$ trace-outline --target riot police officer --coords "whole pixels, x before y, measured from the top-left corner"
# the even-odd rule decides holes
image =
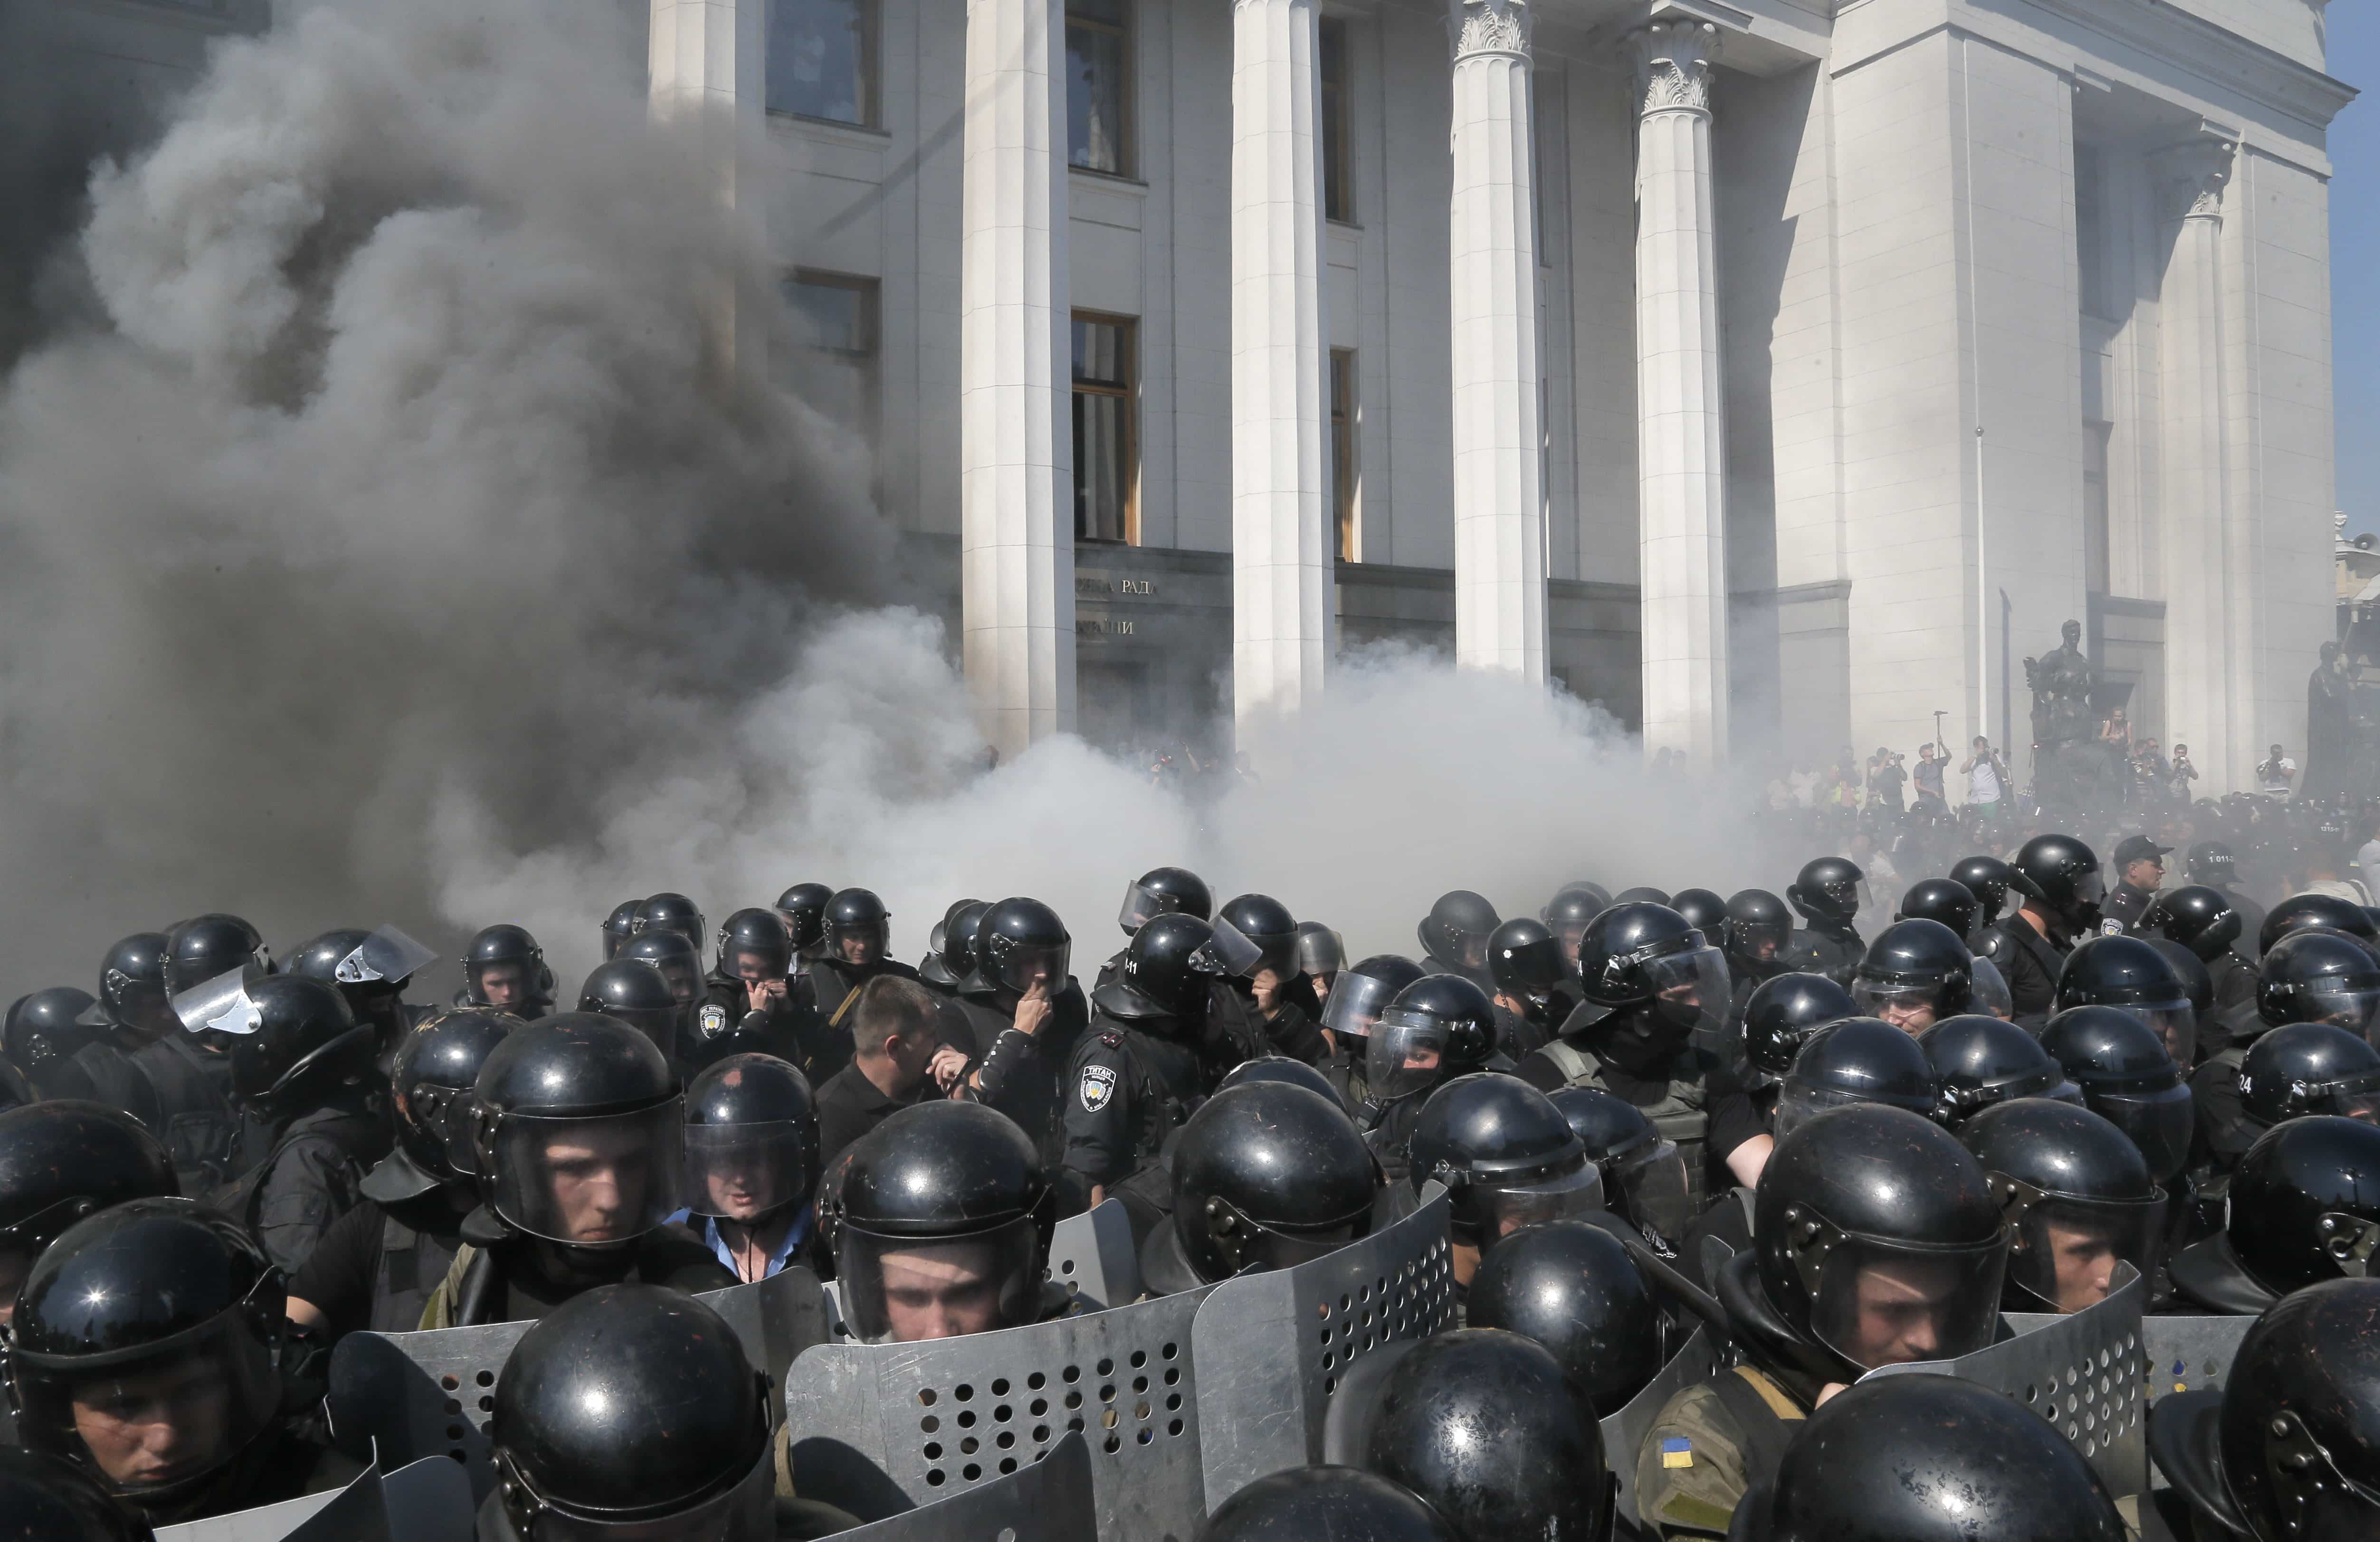
[[[2258,936],[2259,954],[2268,953],[2280,938],[2296,931],[2317,927],[2346,933],[2372,945],[2380,946],[2380,925],[2365,908],[2339,896],[2317,892],[2305,892],[2290,896],[2275,904],[2264,919]]]
[[[1795,971],[1825,974],[1846,985],[1867,946],[1852,924],[1859,908],[1859,884],[1866,877],[1863,869],[1844,857],[1828,856],[1806,863],[1785,896],[1808,924],[1795,935],[1789,948],[1788,963]]]
[[[1880,932],[1856,967],[1852,983],[1852,998],[1862,1013],[1880,1019],[1912,1035],[1968,1009],[1973,986],[1972,959],[1957,930],[1940,922],[1922,917],[1898,920]]]
[[[989,909],[977,934],[978,973],[986,988],[982,996],[964,995],[954,1003],[973,1043],[959,1081],[972,1098],[1006,1114],[1035,1141],[1047,1167],[1058,1167],[1063,1152],[1062,1075],[1089,1022],[1086,996],[1069,972],[1072,936],[1054,911],[1037,900],[1014,896]]]
[[[1221,967],[1213,956],[1211,925],[1186,911],[1156,912],[1134,933],[1113,978],[1093,989],[1090,1030],[1079,1037],[1061,1084],[1066,1092],[1064,1168],[1087,1190],[1094,1205],[1158,1156],[1170,1133],[1185,1120],[1235,1060],[1237,1046],[1215,1042],[1208,1034],[1208,1010]],[[1135,1193],[1124,1196],[1144,1235],[1164,1204]]]
[[[643,903],[641,900],[624,900],[611,912],[600,928],[601,960],[607,962],[616,957],[626,943],[637,933],[638,917]]]
[[[760,1052],[796,1065],[815,1087],[851,1061],[852,1045],[849,1013],[837,1032],[830,1032],[811,999],[808,978],[794,976],[795,954],[790,933],[774,911],[749,907],[731,914],[719,930],[717,960],[692,1015],[683,1058],[697,1070],[732,1055]]]
[[[1579,1086],[1560,1088],[1548,1095],[1585,1146],[1587,1158],[1600,1172],[1605,1206],[1614,1215],[1634,1226],[1657,1251],[1672,1252],[1691,1217],[1685,1163],[1674,1142],[1665,1138],[1641,1108],[1598,1088]]]
[[[1033,1142],[1014,1122],[992,1108],[963,1102],[935,1101],[899,1109],[851,1146],[821,1202],[821,1222],[834,1257],[843,1307],[852,1337],[868,1343],[921,1341],[1020,1326],[1065,1311],[1065,1289],[1044,1282],[1044,1264],[1056,1217],[1056,1193]]]
[[[89,1101],[47,1101],[0,1112],[0,1329],[8,1326],[21,1285],[40,1252],[70,1225],[95,1212],[136,1198],[175,1195],[177,1192],[170,1156],[159,1141],[129,1115]]]
[[[1220,1031],[1246,1046],[1247,1056],[1269,1050],[1318,1064],[1332,1048],[1316,1022],[1323,1006],[1298,963],[1298,927],[1288,908],[1268,895],[1250,893],[1237,897],[1222,905],[1215,922],[1214,949],[1225,975],[1213,985],[1210,1011]]]
[[[0,1445],[0,1516],[6,1516],[18,1537],[53,1542],[154,1542],[154,1533],[146,1521],[116,1502],[92,1475],[57,1457]]]
[[[1972,891],[1953,878],[1925,878],[1913,885],[1903,894],[1894,920],[1925,919],[1937,922],[1950,929],[1964,946],[1973,947],[1969,940],[1976,933],[1980,906]]]
[[[645,962],[659,972],[667,985],[682,1019],[691,1023],[697,1001],[703,992],[700,953],[695,944],[677,930],[646,930],[628,940],[613,961]]]
[[[355,1330],[409,1332],[424,1327],[424,1312],[463,1245],[463,1223],[479,1204],[468,1129],[468,1099],[484,1061],[503,1037],[528,1025],[510,1014],[483,1007],[446,1009],[418,1024],[401,1042],[390,1071],[395,1147],[358,1184],[361,1201],[333,1223],[289,1284],[288,1316],[301,1328],[334,1340]]]
[[[1466,1323],[1473,1328],[1500,1328],[1526,1336],[1545,1347],[1590,1400],[1598,1417],[1620,1410],[1658,1373],[1664,1362],[1664,1334],[1659,1306],[1637,1267],[1613,1235],[1589,1221],[1571,1219],[1534,1224],[1502,1240],[1482,1261],[1467,1292]]]
[[[1519,917],[1502,923],[1489,937],[1488,954],[1500,1048],[1514,1059],[1532,1052],[1548,1041],[1582,998],[1569,985],[1573,977],[1549,928],[1534,918]]]
[[[954,994],[959,978],[951,973],[944,952],[950,923],[968,905],[981,903],[972,900],[960,900],[947,907],[942,920],[935,924],[929,932],[928,951],[917,965],[919,980],[930,989],[944,996]]]
[[[2106,1120],[2078,1106],[2042,1098],[2021,1098],[1985,1108],[1961,1127],[1960,1137],[1985,1169],[2009,1224],[2011,1243],[2003,1305],[2010,1311],[2073,1313],[2099,1303],[2115,1288],[2115,1266],[2120,1260],[2144,1276],[2154,1273],[2166,1221],[2166,1198],[2136,1145]]]
[[[466,984],[455,1006],[491,1006],[531,1022],[552,1011],[556,983],[537,939],[524,928],[512,924],[496,924],[475,934],[462,960]]]
[[[2257,1136],[2241,1108],[2239,1077],[2256,1043],[2268,1033],[2296,1022],[2324,1022],[2359,1038],[2365,1035],[2380,1001],[2380,963],[2359,939],[2326,929],[2310,928],[2279,938],[2261,964],[2254,1003],[2221,1014],[2227,1045],[2206,1058],[2191,1081],[2197,1106],[2201,1164],[2217,1170],[2229,1167]]]
[[[91,1098],[97,1092],[75,1059],[91,1040],[91,1030],[84,1021],[95,998],[75,987],[51,987],[18,997],[0,1021],[0,1050],[45,1097]]]
[[[1765,889],[1746,888],[1728,898],[1720,944],[1735,984],[1730,1019],[1730,1028],[1740,1028],[1750,996],[1761,984],[1787,971],[1785,956],[1792,939],[1792,914],[1782,899]]]
[[[1545,1092],[1569,1085],[1598,1086],[1641,1108],[1683,1156],[1694,1200],[1710,1189],[1713,1161],[1747,1186],[1755,1180],[1770,1143],[1736,1076],[1714,1053],[1696,1045],[1695,1033],[1717,1034],[1730,998],[1726,965],[1718,951],[1675,911],[1647,901],[1615,904],[1592,921],[1582,944],[1583,986],[1587,1000],[1609,1014],[1554,1041],[1520,1061],[1513,1073]]]
[[[1475,1071],[1510,1069],[1512,1062],[1498,1051],[1492,1006],[1484,993],[1464,975],[1441,973],[1423,974],[1399,993],[1373,1023],[1366,1042],[1366,1083],[1371,1097],[1364,1111],[1367,1143],[1390,1180],[1402,1180],[1406,1171],[1406,1145],[1426,1095],[1441,1084]]]
[[[164,1127],[147,1080],[131,1063],[131,1057],[144,1046],[180,1029],[164,985],[164,960],[168,939],[163,932],[132,933],[112,945],[102,961],[96,1001],[83,1017],[93,1036],[73,1057],[100,1101],[126,1109],[152,1128]]]
[[[1512,1232],[1539,1221],[1563,1218],[1605,1208],[1600,1169],[1588,1160],[1585,1144],[1545,1094],[1513,1077],[1495,1072],[1474,1072],[1451,1081],[1433,1090],[1419,1110],[1408,1144],[1408,1183],[1416,1195],[1431,1181],[1447,1186],[1451,1206],[1451,1272],[1458,1301],[1466,1291],[1483,1255]]]
[[[62,1233],[37,1259],[19,1293],[6,1370],[24,1446],[73,1462],[94,1475],[114,1498],[157,1524],[200,1519],[343,1487],[360,1468],[310,1438],[306,1409],[283,1380],[285,1279],[252,1237],[225,1217],[185,1198],[140,1198],[90,1216]]]
[[[1783,1080],[1803,1046],[1823,1026],[1859,1014],[1856,1004],[1846,987],[1823,975],[1791,971],[1764,983],[1746,999],[1743,1021],[1743,1064],[1738,1069],[1757,1113],[1766,1124],[1771,1115]]]
[[[146,1095],[127,1104],[157,1132],[174,1156],[178,1181],[184,1193],[208,1193],[237,1172],[240,1119],[231,1101],[230,1065],[222,1050],[226,1035],[205,1035],[185,1020],[185,1030],[162,1034],[126,1057],[146,1085]],[[169,1000],[236,970],[261,977],[272,963],[256,929],[236,916],[210,912],[170,929],[160,967]]]
[[[1337,974],[1345,968],[1346,961],[1343,936],[1319,922],[1303,921],[1298,924],[1295,960],[1298,972],[1305,977],[1317,1004],[1326,998]]]
[[[1577,971],[1580,940],[1589,921],[1610,903],[1609,897],[1597,886],[1583,882],[1568,885],[1559,890],[1541,911],[1540,918],[1559,939],[1571,971]]]
[[[2008,983],[2017,1023],[2037,1031],[2053,1012],[2056,985],[2065,956],[2078,938],[2097,931],[2103,887],[2097,859],[2087,845],[2067,835],[2044,834],[2026,841],[2010,868],[2010,887],[2023,897],[2018,911],[1997,923],[1984,950]]]
[[[847,1019],[862,986],[876,975],[889,973],[915,980],[916,970],[890,955],[889,912],[877,894],[856,887],[838,891],[827,902],[822,912],[820,953],[811,962],[808,971],[828,1034],[848,1035]]]
[[[638,934],[652,931],[674,931],[684,936],[696,947],[698,961],[701,948],[707,939],[707,928],[702,912],[689,897],[674,891],[665,891],[649,897],[638,909],[637,924]]]
[[[1241,1085],[1209,1098],[1185,1124],[1168,1156],[1175,1207],[1148,1235],[1140,1249],[1140,1275],[1150,1294],[1172,1294],[1253,1269],[1281,1268],[1315,1258],[1369,1233],[1380,1201],[1381,1175],[1360,1132],[1343,1111],[1320,1095],[1278,1082]]]
[[[1333,1042],[1332,1053],[1319,1066],[1346,1108],[1358,1110],[1372,1099],[1367,1072],[1368,1039],[1374,1024],[1398,994],[1424,974],[1419,965],[1401,955],[1385,954],[1370,956],[1342,971],[1324,1004],[1320,1023]]]
[[[1973,1013],[1945,1019],[1918,1038],[1940,1085],[1939,1120],[1956,1132],[1980,1110],[2020,1099],[2054,1099],[2081,1108],[2083,1097],[2054,1057],[2031,1034],[2004,1020]]]
[[[789,887],[780,896],[773,906],[786,925],[798,959],[806,964],[816,957],[823,945],[823,915],[825,907],[835,891],[828,885],[805,881]]]
[[[357,1022],[373,1027],[377,1052],[384,1067],[417,1015],[402,999],[413,973],[434,960],[435,952],[391,924],[370,932],[347,927],[324,933],[300,946],[285,962],[285,972],[331,984],[346,998]]]
[[[1722,1535],[1745,1491],[1772,1478],[1788,1434],[1827,1396],[1881,1365],[1956,1357],[1989,1344],[1995,1333],[2009,1239],[1985,1171],[1957,1139],[1920,1116],[1891,1107],[1864,1104],[1814,1117],[1780,1140],[1758,1187],[1754,1243],[1722,1267],[1716,1291],[1745,1361],[1672,1397],[1654,1420],[1637,1457],[1636,1503],[1645,1526],[1664,1538]]]
[[[575,1005],[577,1011],[607,1014],[642,1032],[675,1063],[679,1063],[685,1015],[660,971],[644,961],[624,957],[598,965],[586,979]]]
[[[2119,935],[2083,939],[2065,959],[2058,978],[2055,1006],[2058,1011],[2082,1005],[2110,1006],[2125,1011],[2155,1031],[2177,1064],[2186,1069],[2194,1063],[2197,1041],[2197,1016],[2188,987],[2170,961],[2147,940]]]
[[[1876,1018],[1854,1017],[1823,1026],[1805,1044],[1784,1078],[1774,1119],[1775,1137],[1780,1141],[1811,1119],[1839,1107],[1879,1103],[1930,1119],[1940,1103],[1940,1086],[1925,1051],[1908,1034]]]
[[[1473,891],[1458,889],[1440,895],[1415,930],[1424,953],[1422,963],[1427,972],[1460,973],[1486,989],[1493,989],[1486,966],[1486,950],[1488,939],[1501,921],[1490,900]]]
[[[770,1055],[747,1052],[719,1059],[692,1079],[686,1093],[685,1143],[686,1212],[673,1218],[693,1227],[723,1266],[746,1283],[771,1277],[797,1259],[808,1258],[824,1267],[811,1199],[820,1170],[820,1127],[810,1083],[795,1066]]]
[[[1976,946],[1997,925],[2012,885],[2013,870],[2004,859],[1985,853],[1965,858],[1953,867],[1948,875],[1973,894],[1977,906],[1975,923],[1969,935],[1972,946]]]
[[[183,922],[169,929],[162,967],[167,997],[178,996],[231,971],[249,969],[270,973],[275,965],[257,929],[242,918],[222,912],[209,912]]]
[[[2160,936],[2189,948],[2207,970],[2214,989],[2216,1009],[2219,1012],[2245,1006],[2252,1011],[2257,975],[2256,967],[2235,948],[2241,932],[2241,916],[2226,897],[2208,886],[2192,884],[2161,894],[2136,929],[2148,936]],[[2202,1039],[2210,1039],[2209,1025],[2202,1022]]]
[[[2159,1183],[2170,1183],[2187,1166],[2195,1121],[2192,1095],[2160,1034],[2121,1009],[2096,1004],[2068,1008],[2051,1020],[2041,1040],[2082,1093],[2086,1107],[2116,1125],[2138,1146]]]
[[[1184,913],[1211,923],[1215,905],[1208,884],[1191,870],[1175,866],[1159,866],[1148,871],[1129,885],[1119,912],[1119,925],[1128,940],[1148,921],[1160,914]],[[1121,949],[1103,963],[1095,981],[1095,988],[1109,984],[1122,965],[1124,954]]]
[[[2303,1022],[2285,1025],[2262,1035],[2249,1048],[2240,1067],[2237,1084],[2240,1111],[2253,1136],[2284,1120],[2318,1113],[2380,1122],[2380,1053],[2362,1038],[2330,1023]]]
[[[2288,1294],[2321,1281],[2368,1275],[2370,1261],[2380,1249],[2380,1127],[2353,1119],[2317,1114],[2276,1124],[2251,1146],[2230,1176],[2226,1228],[2174,1254],[2168,1269],[2177,1291],[2208,1313],[2253,1316],[2265,1312]]]

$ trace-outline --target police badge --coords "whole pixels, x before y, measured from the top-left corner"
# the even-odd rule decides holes
[[[1111,1099],[1117,1081],[1117,1073],[1113,1068],[1102,1065],[1089,1065],[1083,1069],[1078,1094],[1082,1107],[1088,1113],[1099,1113]]]
[[[697,1023],[698,1034],[705,1040],[716,1039],[729,1030],[728,1016],[725,1007],[713,1003],[707,1003],[698,1010]]]

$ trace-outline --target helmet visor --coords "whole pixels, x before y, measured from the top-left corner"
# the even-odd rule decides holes
[[[1296,961],[1296,940],[1293,935],[1282,936],[1257,936],[1244,933],[1226,918],[1219,917],[1214,924],[1212,947],[1226,973],[1234,977],[1250,978],[1266,968],[1284,975],[1294,972]]]
[[[2162,1003],[2121,1005],[2119,1009],[2156,1032],[2178,1067],[2188,1067],[2193,1061],[2197,1037],[2195,1011],[2189,1000],[2180,1000]]]
[[[2167,1203],[2160,1197],[2129,1201],[2049,1195],[2026,1207],[2018,1220],[2009,1264],[2009,1279],[2050,1310],[2071,1314],[2097,1303],[2114,1288],[2117,1261],[2129,1263],[2144,1275],[2152,1274],[2164,1230]]]
[[[1299,972],[1311,976],[1335,976],[1345,965],[1344,943],[1336,932],[1327,930],[1301,931],[1296,940],[1295,961]]]
[[[627,1519],[602,1518],[563,1510],[537,1492],[508,1455],[499,1458],[507,1488],[541,1505],[530,1528],[515,1528],[532,1542],[678,1542],[698,1537],[703,1542],[773,1542],[776,1536],[774,1439],[766,1441],[751,1467],[739,1482],[708,1499],[664,1515]]]
[[[1511,949],[1509,954],[1491,961],[1491,970],[1500,985],[1508,983],[1532,994],[1547,992],[1571,972],[1557,940],[1549,935]]]
[[[1020,1326],[1035,1320],[1041,1279],[1039,1233],[1034,1218],[1026,1217],[995,1229],[959,1238],[910,1238],[864,1232],[845,1223],[837,1242],[837,1267],[844,1308],[854,1338],[870,1343],[923,1341]]]
[[[87,1357],[117,1361],[101,1367],[75,1363],[84,1357],[16,1354],[11,1373],[20,1408],[19,1433],[25,1445],[72,1460],[98,1475],[110,1491],[131,1501],[163,1502],[195,1487],[248,1446],[277,1411],[284,1392],[273,1349],[257,1330],[254,1296],[149,1355]]]
[[[827,952],[831,958],[855,965],[870,964],[885,957],[889,948],[889,922],[881,919],[844,922],[828,921],[824,929]]]
[[[192,1033],[212,1032],[238,1035],[252,1034],[261,1027],[261,1012],[247,991],[247,976],[245,969],[228,971],[172,997],[173,1010],[186,1030]]]
[[[1723,957],[1717,949],[1705,946],[1652,957],[1639,964],[1650,986],[1656,1010],[1672,1025],[1690,1030],[1716,1032],[1724,1026],[1731,994],[1730,977]]]
[[[1582,1160],[1577,1168],[1524,1184],[1504,1185],[1473,1184],[1465,1193],[1462,1208],[1468,1213],[1462,1217],[1477,1229],[1477,1242],[1485,1247],[1526,1226],[1572,1218],[1606,1208],[1600,1169],[1594,1164]]]
[[[2380,1123],[2380,1071],[2321,1085],[2315,1089],[2310,1111],[2351,1119],[2369,1123]]]
[[[1676,1144],[1663,1138],[1612,1159],[1618,1182],[1632,1222],[1673,1242],[1682,1239],[1691,1214],[1688,1181],[1684,1159]]]
[[[1898,1098],[1877,1096],[1829,1087],[1812,1085],[1788,1076],[1774,1114],[1773,1134],[1781,1143],[1798,1127],[1815,1116],[1833,1108],[1867,1104],[1900,1107],[1932,1117],[1932,1110]]]
[[[2294,993],[2299,1020],[2327,1022],[2371,1039],[2376,1015],[2380,1017],[2380,987],[2362,986],[2326,980],[2312,983]]]
[[[687,1126],[684,1132],[685,1195],[694,1214],[749,1222],[801,1200],[809,1187],[800,1126],[790,1120]]]
[[[435,952],[394,925],[382,925],[336,963],[334,971],[336,983],[348,985],[376,984],[397,985],[436,957]]]
[[[1441,1079],[1443,1059],[1450,1037],[1447,1025],[1436,1016],[1408,1008],[1390,1008],[1382,1011],[1372,1025],[1366,1044],[1366,1074],[1374,1096],[1383,1103],[1431,1088]]]
[[[595,1117],[509,1115],[498,1119],[486,1168],[494,1178],[494,1209],[514,1229],[553,1242],[587,1245],[626,1242],[651,1230],[686,1205],[681,1193],[684,1167],[683,1097],[674,1097],[646,1109]]]
[[[2194,1126],[2194,1107],[2189,1087],[2178,1084],[2155,1091],[2110,1093],[2084,1091],[2088,1107],[2122,1131],[2142,1153],[2155,1178],[2161,1183],[2175,1178],[2186,1164]]]
[[[1941,984],[1915,984],[1905,981],[1879,979],[1863,974],[1854,978],[1852,993],[1860,1013],[1879,1019],[1906,1033],[1916,1034],[1937,1021]]]
[[[1997,1329],[2007,1249],[2001,1239],[1963,1248],[1922,1248],[1871,1236],[1845,1234],[1825,1254],[1811,1309],[1811,1328],[1818,1339],[1864,1369],[1901,1363],[1953,1359],[1989,1345]]]
[[[1342,971],[1336,975],[1322,1011],[1321,1025],[1343,1036],[1368,1037],[1376,1022],[1398,992],[1390,982],[1379,977]]]
[[[1730,949],[1740,957],[1756,962],[1774,962],[1790,939],[1791,929],[1790,924],[1780,921],[1731,921],[1727,924]]]
[[[1991,960],[1979,954],[1971,961],[1972,978],[1970,1010],[2007,1021],[2013,1018],[2013,998],[2004,977]]]
[[[1065,986],[1070,972],[1070,943],[1061,942],[1053,944],[1016,943],[1001,949],[992,967],[996,985],[1022,996],[1038,985],[1045,985],[1048,995],[1054,998]]]
[[[1135,881],[1129,884],[1118,916],[1119,925],[1128,934],[1135,934],[1148,921],[1158,915],[1180,911],[1183,907],[1175,898]]]
[[[472,1005],[493,1006],[515,1012],[542,994],[540,966],[526,957],[475,962],[466,970],[469,1001]]]

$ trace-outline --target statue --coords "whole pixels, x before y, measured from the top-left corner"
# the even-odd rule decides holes
[[[2099,737],[2095,708],[2096,671],[2080,646],[2081,624],[2070,618],[2061,627],[2061,645],[2043,657],[2023,659],[2027,683],[2034,698],[2032,719],[2035,802],[2045,809],[2077,812],[2107,811],[2120,804],[2123,780],[2119,753]]]
[[[2308,678],[2306,752],[2297,796],[2301,800],[2330,798],[2345,790],[2354,769],[2354,714],[2356,689],[2339,643],[2328,641],[2321,645],[2319,663]]]

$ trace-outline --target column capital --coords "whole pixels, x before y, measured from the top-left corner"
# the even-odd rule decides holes
[[[2220,219],[2223,189],[2229,178],[2236,145],[2230,141],[2208,137],[2168,148],[2155,154],[2150,161],[2158,195],[2160,219],[2168,222],[2196,219]]]
[[[1530,59],[1533,22],[1527,0],[1451,0],[1448,22],[1453,62],[1478,55],[1507,55],[1525,62]]]
[[[1625,41],[1634,64],[1640,116],[1665,111],[1710,112],[1711,70],[1722,45],[1720,28],[1710,22],[1685,18],[1657,20],[1630,33]]]

